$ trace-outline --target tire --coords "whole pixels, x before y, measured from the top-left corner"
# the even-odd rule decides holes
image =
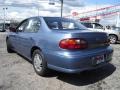
[[[7,38],[6,42],[7,48],[7,52],[9,53],[13,53],[14,52],[11,48],[11,46],[9,40]]]
[[[111,44],[115,44],[117,41],[117,37],[114,35],[109,35],[110,42]]]
[[[33,67],[36,73],[41,76],[46,76],[48,72],[47,64],[45,60],[44,59],[43,55],[39,49],[35,49],[37,50],[34,50],[33,55],[32,55]]]

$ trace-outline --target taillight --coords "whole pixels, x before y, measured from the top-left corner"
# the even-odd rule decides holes
[[[60,48],[64,49],[68,49],[72,50],[77,49],[86,49],[88,47],[87,42],[83,39],[74,38],[70,38],[68,39],[64,39],[60,41],[59,46]]]

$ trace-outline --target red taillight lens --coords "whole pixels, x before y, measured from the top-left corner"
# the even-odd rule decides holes
[[[87,47],[87,42],[85,40],[81,39],[72,38],[70,39],[65,39],[61,40],[59,44],[60,48],[65,49],[86,49]]]

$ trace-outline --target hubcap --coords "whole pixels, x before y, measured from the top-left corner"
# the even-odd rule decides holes
[[[110,43],[115,43],[116,42],[116,38],[111,36],[110,37]]]
[[[35,68],[38,72],[41,71],[42,67],[42,58],[39,54],[35,54],[34,59],[34,66]]]

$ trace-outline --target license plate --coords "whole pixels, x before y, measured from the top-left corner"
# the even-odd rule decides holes
[[[93,64],[95,65],[105,62],[104,55],[99,55],[101,56],[97,56],[93,58]]]
[[[112,56],[114,56],[112,54],[108,54],[107,56],[106,54],[106,61],[108,61],[112,60]]]

